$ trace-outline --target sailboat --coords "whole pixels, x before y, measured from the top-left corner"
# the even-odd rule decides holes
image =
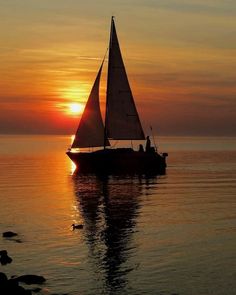
[[[104,63],[104,58],[100,67],[77,129],[73,143],[66,153],[76,166],[79,172],[106,173],[134,173],[143,174],[150,173],[165,174],[166,160],[167,153],[159,154],[155,148],[148,146],[145,152],[140,144],[140,148],[137,152],[132,148],[111,148],[110,143],[111,140],[145,140],[145,136],[143,130],[136,107],[126,72],[118,40],[114,19],[112,16],[111,23],[108,62],[107,87],[106,98],[105,117],[104,124],[102,118],[99,101],[99,89],[101,73]],[[95,148],[101,147],[97,151],[84,152],[83,148]]]

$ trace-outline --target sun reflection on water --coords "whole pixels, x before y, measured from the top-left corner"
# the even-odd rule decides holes
[[[73,175],[77,167],[76,164],[71,161],[70,175]]]
[[[73,175],[76,169],[76,164],[75,163],[71,161],[70,164],[71,162],[70,173],[72,175]],[[75,137],[75,135],[71,135],[71,146],[73,144]]]

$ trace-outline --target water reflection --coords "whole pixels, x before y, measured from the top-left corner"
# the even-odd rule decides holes
[[[102,288],[106,294],[122,294],[126,293],[128,286],[127,274],[134,269],[135,265],[132,265],[130,259],[135,248],[135,244],[132,238],[132,234],[135,230],[136,220],[140,210],[140,198],[143,188],[150,183],[148,179],[116,177],[107,177],[99,178],[96,176],[73,175],[74,188],[81,216],[84,220],[86,241],[88,243],[89,255],[95,275],[97,275],[99,280],[102,280]]]

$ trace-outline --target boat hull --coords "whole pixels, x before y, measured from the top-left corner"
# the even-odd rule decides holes
[[[129,173],[142,174],[165,174],[166,164],[166,158],[167,154],[161,155],[155,152],[149,152],[151,153],[134,151],[133,149],[126,148],[124,149],[107,149],[89,153],[76,152],[68,151],[67,154],[76,166],[78,172],[85,173],[103,173],[114,174],[119,173],[125,174]]]

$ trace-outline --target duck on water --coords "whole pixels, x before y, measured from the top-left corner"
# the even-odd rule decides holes
[[[72,230],[79,229],[83,229],[84,225],[82,224],[73,224],[71,225],[72,229]]]

